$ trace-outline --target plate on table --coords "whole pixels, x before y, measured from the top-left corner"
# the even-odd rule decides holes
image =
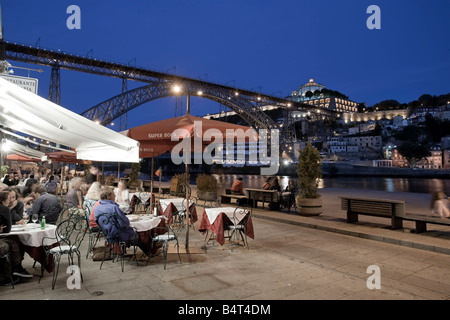
[[[11,232],[14,232],[25,231],[25,226],[23,225],[12,225],[11,228]]]
[[[33,223],[29,223],[24,226],[26,230],[37,229],[35,228],[40,228],[40,224]]]
[[[132,215],[129,215],[127,216],[130,222],[137,221],[139,220],[139,216],[131,214]]]

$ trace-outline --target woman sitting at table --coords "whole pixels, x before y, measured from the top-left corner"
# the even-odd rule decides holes
[[[82,209],[83,200],[83,195],[81,189],[83,182],[82,178],[78,177],[75,177],[71,179],[70,183],[69,190],[66,195],[66,201],[69,206],[73,207],[77,207],[81,209]]]
[[[278,178],[277,177],[273,177],[272,181],[271,182],[270,188],[268,189],[272,190],[281,191],[281,189]]]
[[[92,210],[93,206],[100,200],[101,186],[100,182],[96,181],[91,184],[91,185],[84,199],[83,206],[88,220]]]
[[[25,223],[24,214],[24,203],[18,199],[18,193],[17,189],[13,187],[10,187],[3,190],[9,192],[9,206],[11,217],[11,221],[13,225],[18,224],[23,224]]]
[[[128,189],[125,181],[121,180],[118,183],[117,189],[116,187],[114,190],[115,197],[115,201],[118,205],[119,203],[119,208],[126,214],[130,213],[131,211],[131,205],[129,197],[129,189]]]
[[[0,256],[3,256],[8,253],[10,254],[13,273],[12,274],[14,283],[19,279],[14,277],[20,277],[29,278],[34,277],[26,271],[22,266],[22,261],[24,258],[24,253],[22,249],[19,241],[17,237],[13,236],[9,236],[0,238]],[[9,233],[11,230],[11,217],[9,209],[9,191],[0,191],[0,233]],[[6,275],[5,280],[10,281],[9,275]]]
[[[238,177],[233,183],[230,189],[232,194],[238,194],[242,195],[244,194],[243,185],[243,179],[242,177]]]

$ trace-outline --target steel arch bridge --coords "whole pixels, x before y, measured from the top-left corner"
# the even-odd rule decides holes
[[[281,129],[283,128],[263,112],[260,112],[260,106],[268,104],[266,100],[258,95],[241,94],[238,90],[229,90],[212,85],[186,82],[172,81],[161,81],[122,93],[103,102],[85,111],[81,115],[105,125],[124,114],[141,105],[157,99],[180,95],[195,96],[205,98],[222,104],[238,114],[247,124],[256,129]],[[277,107],[288,108],[287,103],[277,103]],[[178,93],[174,91],[174,86],[179,86],[182,90]]]
[[[325,110],[301,103],[278,97],[210,82],[112,62],[104,61],[84,56],[68,54],[64,52],[49,50],[5,41],[1,41],[0,46],[5,53],[5,58],[13,60],[47,66],[52,68],[52,74],[49,92],[49,99],[58,104],[60,100],[60,69],[64,69],[118,78],[122,79],[122,87],[126,89],[126,80],[132,80],[147,83],[145,86],[124,92],[85,111],[82,115],[92,120],[97,120],[103,124],[110,122],[131,110],[147,102],[157,99],[177,95],[172,89],[175,84],[179,85],[183,90],[180,94],[192,96],[200,96],[218,102],[232,110],[238,115],[249,125],[256,129],[279,129],[280,145],[280,151],[284,151],[292,159],[292,152],[289,148],[295,140],[295,133],[291,110],[320,111],[322,115],[335,117],[335,112]],[[264,113],[260,106],[270,105],[282,108],[285,114],[285,120],[283,124],[279,124]]]

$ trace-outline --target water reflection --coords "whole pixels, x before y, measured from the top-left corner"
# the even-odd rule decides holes
[[[319,183],[319,188],[326,188],[328,187],[335,188],[374,190],[394,192],[432,193],[438,191],[442,191],[448,195],[450,194],[450,179],[432,179],[410,178],[366,177],[337,177],[333,178],[324,178]],[[242,176],[243,178],[244,187],[255,188],[261,188],[268,176],[253,175],[240,175],[234,174],[232,175],[214,175],[218,181],[218,185],[219,191],[229,188],[235,179]],[[277,176],[280,182],[281,188],[284,189],[288,184],[289,179],[293,177],[285,176]]]

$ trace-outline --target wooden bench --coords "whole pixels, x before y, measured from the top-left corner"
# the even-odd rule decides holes
[[[341,209],[347,211],[347,222],[350,223],[358,222],[358,215],[362,215],[382,217],[391,219],[391,229],[399,229],[403,228],[403,221],[401,216],[404,216],[405,208],[405,202],[396,200],[384,199],[359,198],[357,197],[344,197],[340,196],[341,202]]]
[[[244,198],[246,203],[248,199],[247,196],[243,195],[235,194],[222,194],[220,195],[221,199],[221,203],[231,203],[231,199],[236,199],[238,203],[242,204],[240,200],[244,200]]]
[[[256,207],[257,205],[257,201],[262,201],[262,208],[264,208],[264,206],[265,202],[269,203],[269,208],[272,210],[278,210],[280,207],[280,201],[278,193],[278,191],[276,190],[257,189],[253,188],[245,188],[244,191],[248,193],[248,198],[251,203],[252,207]]]
[[[414,221],[416,226],[415,233],[422,233],[427,231],[427,223],[450,226],[450,219],[433,216],[422,215],[416,214],[407,213],[403,215],[398,216],[403,220]]]

